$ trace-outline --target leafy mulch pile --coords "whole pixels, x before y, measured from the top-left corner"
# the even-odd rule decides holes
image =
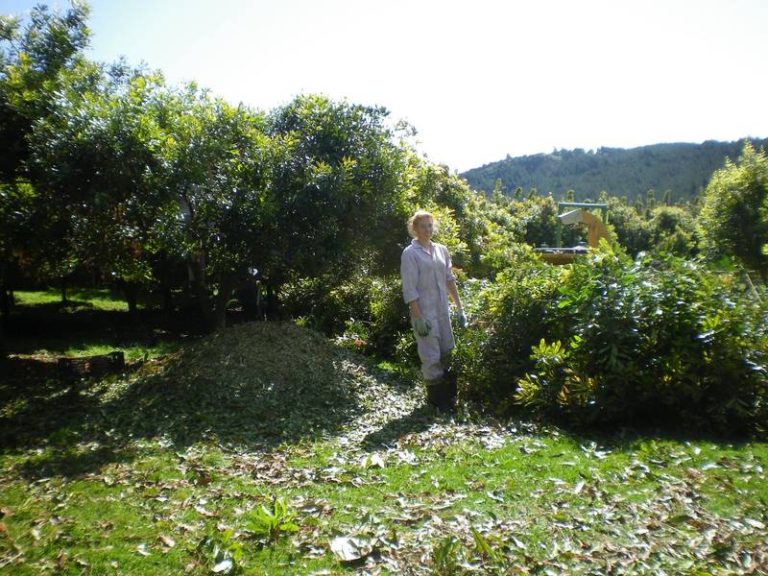
[[[400,385],[359,356],[334,346],[318,333],[299,327],[292,323],[248,323],[235,326],[206,338],[179,352],[169,359],[160,373],[142,378],[104,408],[116,415],[114,434],[129,432],[132,437],[166,436],[176,444],[189,444],[202,439],[250,448],[331,436],[341,431],[358,415],[371,411]],[[404,391],[397,389],[396,396],[401,396]]]
[[[408,413],[422,398],[419,388],[399,382],[357,354],[332,345],[320,334],[289,323],[248,323],[237,325],[200,340],[160,360],[149,361],[135,373],[119,378],[69,384],[56,381],[50,374],[39,382],[0,380],[0,397],[4,405],[0,418],[0,442],[5,446],[23,446],[69,440],[96,440],[113,444],[160,436],[179,448],[201,441],[214,441],[225,446],[239,446],[254,450],[290,442],[328,438],[357,427],[377,428],[377,424]]]
[[[314,332],[289,324],[252,323],[235,326],[196,343],[127,377],[82,383],[73,391],[47,381],[32,402],[17,390],[0,415],[4,429],[0,490],[22,496],[0,508],[0,567],[25,573],[86,572],[230,574],[267,567],[275,573],[320,574],[737,574],[768,573],[768,508],[765,472],[767,450],[761,445],[738,447],[677,442],[621,441],[599,443],[524,424],[439,416],[424,408],[421,389],[374,368],[366,359],[334,346]],[[95,505],[102,512],[84,546],[71,535],[87,529],[79,507]],[[130,522],[109,517],[111,507],[134,516]],[[94,553],[92,542],[109,542]],[[117,558],[114,549],[122,546],[126,555]]]

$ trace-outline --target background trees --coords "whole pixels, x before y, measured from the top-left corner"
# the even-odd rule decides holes
[[[370,272],[380,265],[382,258],[391,263],[390,249],[396,248],[400,235],[393,235],[393,226],[404,214],[402,178],[406,167],[407,151],[398,145],[399,132],[387,123],[388,112],[384,109],[331,101],[323,96],[299,96],[294,101],[272,113],[270,119],[270,133],[278,147],[273,186],[276,219],[272,230],[273,258],[268,261],[268,272],[274,280],[323,275],[343,279],[364,262]]]
[[[10,306],[9,292],[15,282],[55,282],[86,272],[90,281],[119,285],[133,310],[141,298],[161,296],[167,310],[183,305],[199,307],[209,325],[220,325],[235,287],[246,282],[268,293],[273,304],[286,286],[311,280],[317,290],[334,288],[359,272],[385,275],[396,270],[400,249],[408,240],[401,223],[416,206],[434,210],[443,222],[442,240],[450,246],[457,264],[467,275],[493,277],[506,267],[523,242],[534,246],[554,244],[558,197],[518,188],[513,198],[503,194],[503,179],[495,178],[495,192],[487,196],[474,192],[463,178],[424,160],[408,145],[409,128],[391,123],[386,110],[306,94],[268,113],[231,105],[192,85],[168,87],[160,72],[88,62],[81,54],[88,41],[87,7],[78,5],[61,14],[37,7],[27,23],[4,19],[1,26],[0,133],[7,154],[3,154],[0,265],[4,310]],[[660,203],[652,190],[634,200],[601,192],[618,242],[632,255],[651,249],[691,256],[697,254],[696,204],[669,205],[678,192],[665,191]],[[558,151],[557,163],[571,175],[586,167],[594,173],[612,174],[619,163],[617,151],[576,152]],[[669,165],[670,147],[647,147],[632,156],[648,170]],[[756,270],[763,267],[762,243],[738,250]],[[528,157],[523,164],[532,175],[546,169],[549,157]],[[723,225],[709,225],[714,208],[708,207],[703,226],[724,239]],[[564,244],[573,245],[584,236],[577,227],[564,230]],[[597,195],[595,190],[569,189],[564,194],[575,199]],[[752,215],[760,220],[759,198],[754,197]],[[740,221],[733,221],[730,230],[748,230]],[[740,238],[759,238],[763,232],[757,229]],[[709,142],[705,147],[710,155],[721,149]],[[721,241],[723,251],[737,240]]]
[[[408,168],[421,163],[404,143],[405,131],[389,122],[386,109],[335,102],[321,96],[302,96],[268,114],[224,102],[193,86],[167,87],[160,73],[131,69],[119,62],[111,66],[87,62],[79,53],[87,42],[86,7],[59,14],[40,6],[23,29],[17,21],[2,21],[2,135],[5,147],[2,189],[3,196],[0,280],[6,312],[15,269],[29,282],[47,282],[87,270],[90,281],[118,285],[134,311],[140,294],[159,290],[170,308],[173,293],[182,292],[182,301],[199,308],[210,326],[220,326],[233,289],[242,281],[258,282],[274,297],[286,282],[309,277],[337,283],[361,267],[370,272],[393,268],[401,239],[400,224],[407,212],[403,182]]]
[[[768,280],[768,253],[766,249],[768,242],[768,157],[763,149],[757,150],[747,142],[737,162],[727,160],[723,168],[715,172],[705,192],[701,214],[701,232],[705,250],[712,255],[728,255],[736,258],[748,268],[757,272],[764,281]]]
[[[162,191],[160,187],[158,147],[163,140],[153,113],[153,102],[163,87],[161,78],[119,66],[108,69],[92,66],[79,70],[80,74],[54,99],[51,113],[37,122],[29,139],[32,151],[30,161],[35,173],[34,181],[39,195],[39,208],[50,212],[50,219],[59,222],[60,241],[76,264],[90,268],[102,278],[118,283],[124,290],[131,309],[136,308],[136,286],[151,279],[149,258],[151,247],[156,246],[156,216],[162,205]]]
[[[272,145],[266,133],[265,116],[243,106],[233,107],[191,85],[179,91],[163,93],[158,103],[158,121],[165,135],[159,156],[163,169],[159,184],[167,217],[156,220],[163,229],[158,235],[163,267],[171,260],[181,261],[186,269],[190,297],[195,300],[210,326],[223,326],[227,303],[238,280],[247,276],[249,268],[260,267],[266,236],[265,228],[274,216],[269,195],[272,154]]]
[[[62,13],[51,12],[44,4],[32,9],[29,20],[23,24],[16,18],[0,16],[0,150],[0,277],[0,309],[5,317],[9,312],[14,284],[19,283],[21,270],[28,267],[34,255],[46,254],[44,246],[49,238],[40,231],[60,232],[58,222],[49,220],[37,199],[37,193],[30,164],[30,139],[35,123],[50,114],[55,96],[69,78],[68,73],[82,64],[81,50],[87,45],[89,34],[86,24],[89,9],[84,5],[77,5]],[[59,254],[56,260],[58,267],[66,267],[66,254]],[[45,262],[51,266],[52,259],[46,257]]]
[[[0,106],[0,139],[4,151],[0,159],[0,178],[7,182],[28,176],[29,136],[35,122],[49,114],[56,94],[67,82],[68,77],[66,73],[83,63],[82,50],[87,46],[90,33],[86,24],[90,9],[84,4],[76,4],[64,12],[54,12],[42,4],[33,8],[28,21],[23,24],[16,18],[4,16],[0,18]]]
[[[597,191],[606,190],[616,196],[627,196],[630,203],[645,196],[648,190],[656,190],[658,200],[670,202],[691,201],[703,191],[714,171],[721,167],[724,157],[737,158],[744,142],[724,142],[708,141],[701,144],[658,144],[629,149],[600,148],[594,151],[574,150],[555,150],[550,154],[538,154],[506,159],[468,170],[462,174],[473,188],[491,193],[499,182],[504,193],[512,195],[516,187],[527,189],[534,187],[546,193],[551,191],[558,199],[573,190],[576,201],[595,200]],[[752,143],[755,147],[766,146],[768,139],[753,139]]]
[[[60,14],[38,6],[27,23],[4,19],[1,26],[0,131],[4,148],[0,170],[3,196],[0,281],[6,312],[13,282],[62,280],[87,269],[89,277],[121,286],[133,310],[141,294],[161,293],[168,309],[176,302],[197,303],[210,325],[220,325],[234,287],[248,278],[276,297],[283,286],[310,278],[328,288],[343,282],[356,270],[384,274],[396,270],[399,248],[408,240],[401,223],[416,205],[433,209],[443,219],[443,239],[455,255],[455,263],[471,275],[494,275],[504,267],[517,244],[553,245],[558,198],[520,189],[512,199],[503,194],[503,180],[495,178],[495,194],[479,195],[449,169],[426,162],[407,144],[408,128],[390,123],[387,110],[307,94],[268,113],[228,104],[193,86],[168,87],[159,72],[88,62],[81,54],[88,41],[87,6],[78,5]],[[731,163],[712,180],[702,220],[709,252],[735,254],[756,271],[765,269],[761,171],[764,157],[748,146],[738,168]],[[670,206],[670,190],[658,202],[652,190],[634,201],[602,193],[610,205],[609,219],[620,242],[631,255],[651,249],[692,256],[698,252],[695,204]],[[614,169],[618,152],[605,149],[595,153],[559,151],[557,163],[576,175],[577,165],[605,174],[608,164]],[[653,163],[673,149],[650,147],[634,154],[646,168],[665,166],[670,162]],[[529,157],[524,164],[532,175],[549,165],[548,158]],[[574,245],[583,235],[578,228],[564,230],[565,244]],[[567,189],[568,197],[580,198],[596,192]],[[721,192],[738,188],[748,191],[738,195]],[[720,148],[709,142],[708,153]]]

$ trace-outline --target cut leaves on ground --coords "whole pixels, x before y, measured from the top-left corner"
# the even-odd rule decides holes
[[[750,574],[768,570],[768,482],[768,447],[760,442],[732,445],[714,441],[628,436],[581,437],[523,422],[437,416],[425,408],[419,387],[376,369],[368,360],[335,346],[316,333],[289,323],[242,324],[194,343],[126,377],[83,383],[76,391],[60,390],[52,381],[37,391],[36,401],[25,401],[25,391],[3,383],[3,449],[0,458],[0,573],[249,574],[563,574]]]

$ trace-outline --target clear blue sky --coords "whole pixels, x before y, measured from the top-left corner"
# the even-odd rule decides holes
[[[395,119],[408,120],[418,131],[419,149],[429,158],[460,171],[511,156],[548,152],[556,148],[631,147],[662,142],[700,142],[708,139],[736,140],[746,136],[768,137],[765,97],[768,91],[768,0],[463,0],[91,0],[92,59],[110,62],[124,55],[130,64],[144,63],[162,70],[171,83],[193,80],[234,104],[241,101],[264,111],[289,101],[297,94],[315,92],[356,103],[384,105]],[[21,14],[37,2],[20,0],[2,0],[0,12]],[[61,0],[48,5],[67,7]]]

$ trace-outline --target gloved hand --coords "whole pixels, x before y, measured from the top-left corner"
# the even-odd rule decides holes
[[[431,331],[431,324],[428,320],[423,317],[419,317],[412,320],[413,329],[418,336],[424,337],[429,335]]]
[[[458,324],[462,329],[467,327],[468,322],[467,317],[463,309],[459,309],[457,317]]]

